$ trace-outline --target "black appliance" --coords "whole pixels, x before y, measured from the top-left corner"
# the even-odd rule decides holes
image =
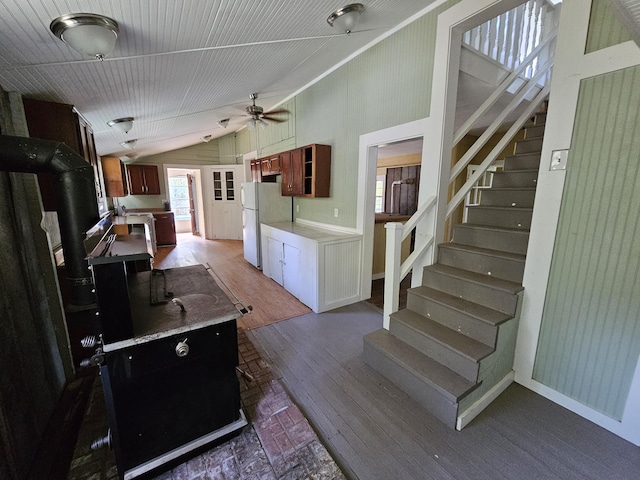
[[[247,423],[240,406],[239,382],[236,373],[238,362],[237,331],[236,320],[242,314],[217,284],[208,267],[200,265],[128,274],[127,265],[152,258],[147,224],[134,225],[129,235],[113,235],[109,217],[105,218],[87,233],[87,246],[92,250],[87,259],[93,276],[97,299],[97,331],[102,332],[91,362],[99,366],[104,390],[110,434],[109,441],[114,451],[120,478],[130,479],[159,469],[198,452],[205,446],[210,447],[239,432]]]

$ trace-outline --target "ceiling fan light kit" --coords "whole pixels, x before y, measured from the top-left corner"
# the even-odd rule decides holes
[[[246,125],[249,130],[255,130],[256,126],[260,126],[264,130],[268,125],[267,121],[279,123],[286,121],[287,120],[274,117],[271,115],[284,114],[289,114],[290,112],[285,109],[279,109],[264,113],[263,107],[256,105],[255,101],[258,97],[257,93],[249,94],[249,97],[252,101],[252,105],[247,106],[245,109],[250,118]]]
[[[355,27],[359,19],[360,14],[364,11],[364,6],[360,3],[353,3],[345,6],[333,12],[327,19],[327,23],[338,30],[347,34],[347,35],[351,33]]]
[[[108,126],[120,131],[125,134],[129,132],[133,125],[134,117],[124,117],[112,120],[107,123]]]
[[[84,13],[76,13],[61,16],[53,20],[50,25],[50,31],[55,35],[74,49],[79,52],[93,57],[101,61],[113,52],[116,42],[119,30],[117,22],[111,18],[96,14]]]

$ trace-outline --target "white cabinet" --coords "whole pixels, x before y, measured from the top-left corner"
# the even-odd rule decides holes
[[[361,281],[361,256],[362,236],[356,234],[348,233],[296,223],[274,223],[272,224],[261,224],[263,260],[263,273],[277,282],[303,303],[316,312],[322,312],[360,301]]]
[[[267,247],[268,251],[267,256],[269,262],[269,266],[268,270],[272,279],[281,285],[288,291],[298,299],[300,295],[299,289],[300,283],[300,249],[273,238],[267,237]]]

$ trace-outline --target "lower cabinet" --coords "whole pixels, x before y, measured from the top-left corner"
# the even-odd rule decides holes
[[[158,246],[169,245],[176,245],[176,236],[174,215],[173,212],[167,212],[165,213],[155,213],[153,214],[155,221],[156,241]]]
[[[361,235],[349,233],[296,223],[261,224],[261,238],[263,257],[263,273],[281,285],[299,300],[316,312],[322,312],[360,301],[361,297],[361,253],[362,239]]]
[[[267,246],[268,252],[267,257],[270,263],[268,269],[271,274],[271,278],[281,285],[288,291],[298,299],[300,295],[300,250],[277,239],[267,237]]]

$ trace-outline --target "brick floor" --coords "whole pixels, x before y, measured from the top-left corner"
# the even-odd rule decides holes
[[[157,476],[156,480],[206,480],[213,479],[228,480],[315,479],[320,480],[345,479],[343,474],[319,440],[306,419],[264,362],[243,330],[238,329],[239,368],[248,375],[239,376],[242,406],[249,423],[238,436]],[[96,380],[88,405],[67,480],[110,480],[118,478],[113,453],[105,448],[95,451],[90,450],[90,442],[106,433],[106,418],[100,382]]]

